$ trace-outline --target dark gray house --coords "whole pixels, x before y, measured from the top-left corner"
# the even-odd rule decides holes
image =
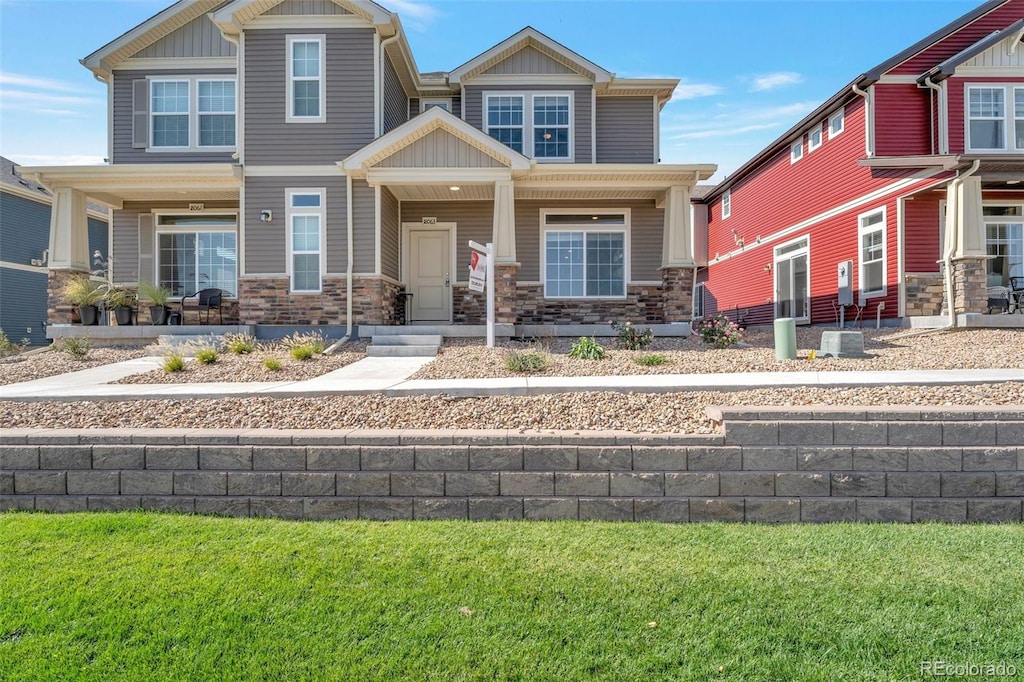
[[[479,323],[484,313],[484,297],[468,289],[469,240],[495,243],[498,322],[551,324],[631,319],[650,323],[689,320],[695,259],[690,190],[716,170],[713,164],[659,164],[659,117],[679,80],[621,78],[529,26],[449,72],[420,73],[397,15],[369,0],[181,0],[81,61],[110,88],[109,165],[98,167],[37,167],[24,170],[53,190],[61,207],[53,226],[58,252],[50,254],[51,287],[87,263],[81,237],[87,198],[113,205],[113,277],[116,284],[155,280],[182,296],[210,286],[227,291],[232,302],[224,317],[245,324],[394,324],[399,289],[412,293],[409,321],[440,324]]]
[[[0,156],[0,327],[11,343],[18,343],[27,338],[32,346],[47,344],[45,329],[47,322],[47,272],[52,198],[49,192],[37,183],[26,179],[16,172],[12,161]],[[87,226],[89,255],[99,251],[104,259],[109,254],[107,209],[89,204]]]

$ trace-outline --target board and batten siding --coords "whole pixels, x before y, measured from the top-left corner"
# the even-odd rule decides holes
[[[481,73],[488,75],[497,74],[495,75],[542,74],[546,75],[555,74],[575,74],[576,72],[560,62],[548,56],[531,46],[528,45]]]
[[[354,273],[371,273],[375,272],[376,226],[376,214],[375,189],[371,187],[363,180],[354,180],[353,186],[354,256]],[[347,270],[344,264],[336,270],[331,267],[329,262],[329,272],[343,273]]]
[[[516,238],[517,258],[522,265],[518,277],[520,282],[541,281],[540,264],[541,239],[540,234],[540,210],[576,210],[585,211],[599,209],[630,209],[631,282],[660,281],[664,211],[655,207],[654,201],[623,201],[609,200],[574,202],[561,202],[557,200],[516,200]]]
[[[267,10],[263,15],[286,16],[345,15],[352,13],[331,0],[286,0]]]
[[[381,266],[382,274],[397,280],[400,278],[400,254],[401,238],[400,215],[400,203],[393,193],[386,188],[382,188],[381,195]]]
[[[497,168],[506,167],[503,163],[441,129],[437,129],[380,161],[377,167],[402,168]]]
[[[237,47],[224,39],[219,30],[206,15],[202,15],[150,45],[133,56],[137,58],[170,58],[181,57],[185,58],[206,57],[234,57],[237,53]]]
[[[471,125],[483,131],[483,92],[528,92],[532,93],[553,92],[572,92],[574,104],[573,109],[573,141],[574,163],[592,163],[592,85],[467,85],[465,89],[465,120]]]
[[[462,101],[460,96],[437,95],[436,98],[441,99],[451,99],[451,112],[454,116],[462,118]],[[421,113],[421,102],[421,98],[409,98],[409,118],[410,120]],[[424,96],[422,99],[431,99],[435,96]]]
[[[383,96],[384,124],[383,133],[389,132],[408,120],[408,100],[402,87],[394,67],[391,62],[390,57],[386,57],[383,61],[384,69],[384,91]]]
[[[0,254],[0,260],[23,265],[29,265],[31,259],[38,259],[42,257],[42,250],[48,248],[51,213],[51,205],[4,192],[0,192]],[[105,245],[102,252],[106,252]]]
[[[597,97],[596,102],[596,163],[657,163],[657,147],[654,128],[655,112],[654,97]]]
[[[188,76],[201,75],[214,77],[235,76],[234,69],[211,69],[205,70],[187,69],[165,70],[118,70],[113,73],[113,163],[201,163],[205,162],[226,163],[233,163],[232,151],[205,152],[191,151],[150,151],[144,148],[133,148],[133,115],[135,111],[135,104],[133,100],[133,83],[137,80],[144,80],[149,76]],[[149,109],[148,97],[145,103],[145,112]]]
[[[247,165],[283,165],[334,164],[374,140],[374,67],[373,30],[356,28],[308,30],[264,29],[246,31],[245,70],[246,75],[245,102],[245,161]],[[286,75],[287,59],[286,35],[326,34],[326,62],[324,71],[326,79],[325,123],[286,123],[287,91]]]
[[[419,202],[402,202],[401,207],[402,222],[419,224],[425,216],[436,217],[438,223],[456,223],[456,239],[455,272],[451,273],[453,282],[468,283],[468,268],[471,256],[468,241],[473,240],[483,244],[493,240],[493,201],[483,201]]]

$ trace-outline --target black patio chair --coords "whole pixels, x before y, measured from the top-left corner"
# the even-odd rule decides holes
[[[1013,312],[1015,308],[1017,313],[1024,313],[1024,276],[1015,276],[1010,278],[1010,288],[1008,293],[1009,303],[1009,312]]]
[[[186,310],[196,310],[198,314],[198,318],[202,323],[202,312],[206,311],[206,319],[205,324],[209,324],[210,310],[217,309],[219,316],[220,324],[223,324],[222,302],[223,292],[218,288],[207,288],[198,291],[192,295],[184,297],[181,302],[181,307],[183,323]],[[196,299],[194,303],[189,303],[189,299]]]

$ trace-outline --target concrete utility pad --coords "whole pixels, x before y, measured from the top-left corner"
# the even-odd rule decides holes
[[[822,333],[820,355],[827,355],[838,358],[849,357],[865,357],[863,332],[855,331],[826,331]]]

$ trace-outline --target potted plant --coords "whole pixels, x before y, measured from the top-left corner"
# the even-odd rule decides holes
[[[139,298],[150,302],[151,306],[149,310],[152,324],[157,325],[167,325],[171,309],[168,305],[169,299],[174,293],[171,289],[148,282],[140,281],[138,287],[138,294]]]
[[[112,308],[118,325],[123,326],[132,324],[132,313],[138,299],[137,292],[131,288],[120,286],[117,286],[108,288],[105,298],[108,309]]]
[[[82,274],[73,277],[67,281],[62,290],[63,296],[73,305],[78,307],[80,319],[83,325],[98,325],[99,315],[98,305],[104,298],[105,285],[101,282],[91,279],[89,275]]]

